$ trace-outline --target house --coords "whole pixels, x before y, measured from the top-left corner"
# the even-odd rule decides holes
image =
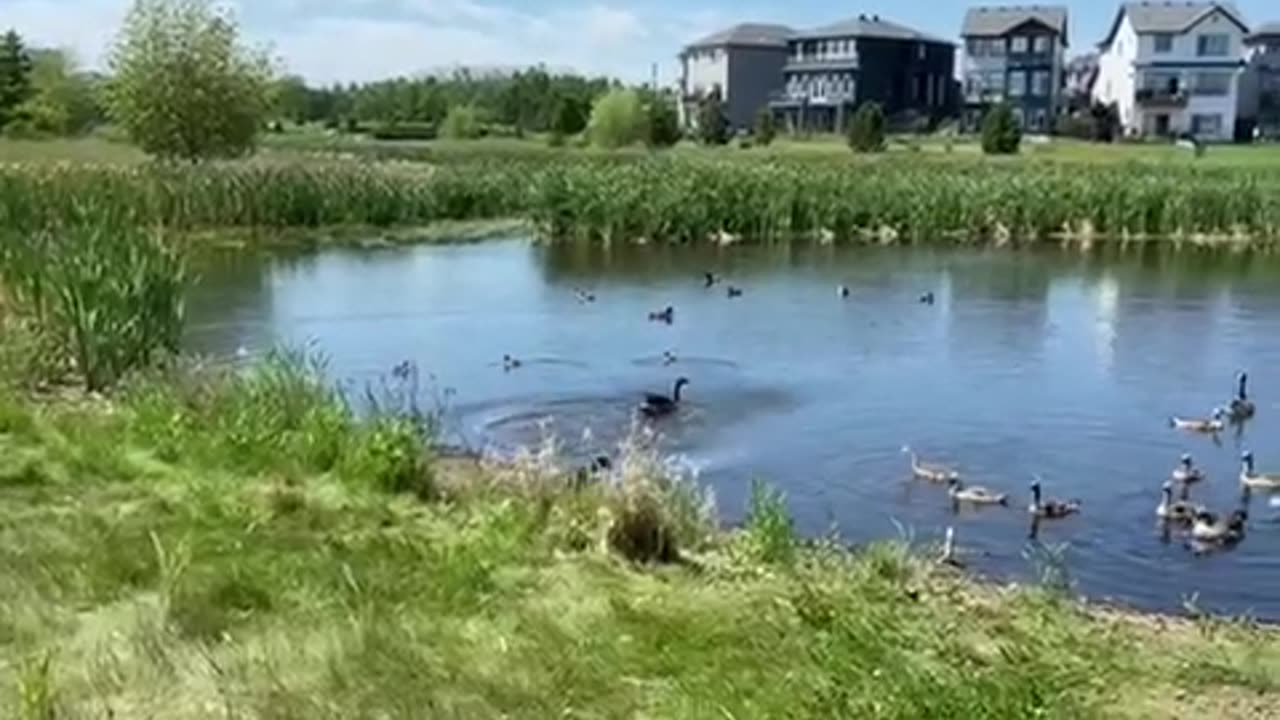
[[[1031,132],[1047,132],[1053,129],[1054,119],[1064,107],[1064,79],[1065,53],[1068,46],[1068,11],[1064,6],[1029,6],[977,7],[968,10],[961,30],[964,42],[963,79],[964,106],[963,125],[971,130],[977,128],[991,105],[1000,102],[1008,103],[1023,128]]]
[[[1280,23],[1270,23],[1260,27],[1245,40],[1248,51],[1247,65],[1244,74],[1241,104],[1241,115],[1252,120],[1259,136],[1267,139],[1280,140]]]
[[[1106,38],[1100,44],[1099,74],[1094,86],[1094,100],[1116,104],[1125,134],[1147,136],[1178,136],[1188,134],[1204,140],[1231,140],[1235,133],[1247,24],[1233,4],[1226,2],[1163,3],[1133,2],[1122,4]]]
[[[680,111],[682,123],[686,128],[696,126],[697,110],[704,98],[717,91],[723,103],[724,112],[732,129],[750,128],[760,108],[768,106],[770,94],[782,86],[782,69],[788,58],[788,38],[794,33],[789,27],[774,24],[743,23],[705,37],[685,47],[679,56],[681,67],[681,96]]]
[[[787,60],[783,70],[783,83],[770,104],[791,131],[844,131],[857,106],[869,102],[879,103],[888,117],[935,118],[950,114],[953,104],[954,44],[872,15],[860,16],[794,35],[789,39]]]

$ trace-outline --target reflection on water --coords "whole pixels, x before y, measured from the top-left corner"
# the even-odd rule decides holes
[[[1232,551],[1197,557],[1176,531],[1165,541],[1153,518],[1161,487],[1181,452],[1191,452],[1210,475],[1193,499],[1223,513],[1235,507],[1240,451],[1253,448],[1263,466],[1280,469],[1280,447],[1267,443],[1280,425],[1280,260],[1172,251],[1161,245],[1097,252],[806,247],[540,246],[516,241],[463,246],[328,251],[287,256],[218,255],[206,262],[189,305],[191,350],[227,355],[312,339],[329,354],[334,375],[360,383],[410,359],[444,388],[452,388],[449,425],[463,441],[507,451],[552,433],[583,458],[610,450],[637,420],[636,406],[646,392],[668,393],[677,376],[692,380],[679,412],[656,423],[668,448],[696,462],[729,521],[741,516],[753,477],[781,485],[802,529],[817,534],[833,526],[853,541],[897,535],[900,528],[931,541],[952,524],[965,560],[982,572],[1025,575],[1040,572],[1028,558],[1027,484],[1041,475],[1047,494],[1083,500],[1083,515],[1039,527],[1035,542],[1063,550],[1072,578],[1086,592],[1152,607],[1175,608],[1192,592],[1208,608],[1280,618],[1280,507],[1263,495],[1251,503],[1248,539]],[[953,464],[972,482],[1011,493],[1011,507],[954,513],[944,488],[910,483],[901,447],[909,442],[928,460]],[[1260,416],[1250,426],[1215,439],[1173,432],[1166,424],[1171,414],[1202,415],[1230,398],[1236,370],[1251,369]],[[672,324],[647,322],[648,313],[668,305],[676,309]],[[744,287],[745,296],[729,300],[726,285]],[[724,279],[713,288],[704,287],[707,270]],[[928,291],[938,298],[934,306],[917,302]],[[518,368],[504,368],[506,354],[521,360]]]

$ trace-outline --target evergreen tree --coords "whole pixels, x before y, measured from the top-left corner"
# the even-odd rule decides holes
[[[20,106],[32,96],[32,62],[21,37],[15,30],[9,30],[0,40],[0,130],[16,118]]]
[[[670,98],[659,95],[655,95],[650,101],[647,116],[647,133],[646,141],[649,146],[657,148],[669,147],[676,144],[681,136],[678,114]]]
[[[1007,104],[999,103],[992,107],[988,112],[983,121],[982,134],[982,146],[985,154],[1017,154],[1023,136],[1012,109]]]
[[[699,108],[697,128],[699,138],[705,145],[722,145],[728,142],[728,121],[724,114],[720,92],[718,88],[713,90],[703,99]]]
[[[874,102],[868,102],[861,105],[855,113],[849,125],[848,132],[848,141],[854,152],[861,153],[881,152],[885,146],[886,120],[881,106]]]

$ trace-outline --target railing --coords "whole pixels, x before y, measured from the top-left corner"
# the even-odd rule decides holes
[[[774,103],[824,105],[851,101],[856,99],[856,92],[851,90],[831,91],[820,93],[815,90],[787,91],[787,90],[773,92],[769,96],[769,100]]]

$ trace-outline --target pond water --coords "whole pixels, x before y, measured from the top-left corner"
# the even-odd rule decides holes
[[[469,445],[505,449],[539,440],[545,422],[578,453],[606,452],[629,427],[643,392],[667,392],[679,375],[690,380],[680,412],[657,423],[668,451],[683,455],[715,491],[720,512],[729,522],[742,517],[753,477],[782,488],[801,531],[815,535],[835,528],[851,542],[908,535],[934,542],[950,524],[971,568],[1002,577],[1035,577],[1028,549],[1058,548],[1071,578],[1085,594],[1153,609],[1178,609],[1192,597],[1202,608],[1280,620],[1280,503],[1255,493],[1246,541],[1230,551],[1196,555],[1180,537],[1163,538],[1153,516],[1162,484],[1183,452],[1191,453],[1210,478],[1195,489],[1193,499],[1225,513],[1238,506],[1240,452],[1252,448],[1263,471],[1280,469],[1280,259],[1164,250],[1109,252],[800,247],[547,247],[516,239],[477,244],[369,250],[330,250],[304,255],[226,254],[208,258],[189,305],[189,349],[217,355],[257,354],[279,343],[313,342],[328,356],[333,377],[360,383],[408,359],[449,395],[449,425]],[[955,512],[943,488],[908,481],[907,443],[926,460],[954,464],[968,481],[1010,492],[1011,508]],[[1248,425],[1215,438],[1182,434],[1168,425],[1170,414],[1202,415],[1231,398],[1239,369],[1248,369],[1259,415]],[[1028,484],[1039,473],[1048,495],[1082,500],[1082,516],[1042,526],[1035,542],[1028,539]],[[675,307],[673,324],[648,321],[650,311]],[[724,276],[724,283],[704,288],[705,270]],[[510,373],[501,364],[504,353],[523,361]],[[725,284],[742,287],[742,297],[728,298]]]

